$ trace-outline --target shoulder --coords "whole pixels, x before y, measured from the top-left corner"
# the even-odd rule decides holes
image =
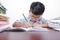
[[[40,17],[40,22],[43,23],[47,23],[47,20],[42,17],[41,19]]]
[[[40,21],[48,21],[42,17],[41,16]]]
[[[18,20],[15,21],[17,22],[26,23],[28,21],[25,21],[29,19],[29,17],[26,17],[26,19],[24,18],[22,18]]]

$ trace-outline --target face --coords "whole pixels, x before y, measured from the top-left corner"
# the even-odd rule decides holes
[[[40,19],[41,15],[35,15],[31,12],[29,12],[29,16],[31,19],[31,21],[36,22],[38,19],[39,21],[39,17]]]

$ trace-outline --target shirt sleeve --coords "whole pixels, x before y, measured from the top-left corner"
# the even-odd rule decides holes
[[[43,24],[47,24],[47,20],[46,20],[43,18],[41,18],[40,23]]]
[[[20,23],[25,23],[27,22],[23,19],[19,19],[21,20],[18,20],[15,22]]]

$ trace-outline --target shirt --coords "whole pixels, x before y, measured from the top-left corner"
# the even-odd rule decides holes
[[[47,20],[45,20],[45,19],[41,17],[38,21],[34,22],[33,23],[29,17],[26,17],[26,19],[27,19],[29,23],[34,24],[34,23],[41,24],[47,24]],[[24,19],[20,19],[20,20],[15,21],[17,22],[24,23],[28,22]]]

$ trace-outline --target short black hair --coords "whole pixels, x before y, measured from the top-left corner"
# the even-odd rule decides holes
[[[45,9],[45,7],[43,3],[39,2],[33,2],[30,7],[30,10],[33,14],[38,15],[42,15]]]

